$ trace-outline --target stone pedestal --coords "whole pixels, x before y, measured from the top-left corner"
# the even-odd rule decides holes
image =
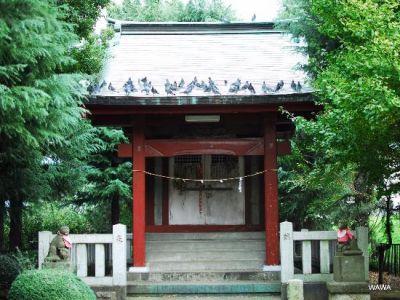
[[[369,300],[370,298],[368,284],[365,278],[365,270],[364,257],[358,248],[355,240],[352,240],[349,246],[339,247],[336,255],[333,259],[333,265],[334,281],[326,283],[329,296],[329,300]]]
[[[365,282],[364,267],[364,258],[362,255],[350,256],[344,255],[342,256],[335,256],[333,259],[334,281],[339,282]]]
[[[369,290],[368,285],[365,281],[363,282],[338,282],[335,281],[327,283],[327,287],[329,295],[329,300],[370,300]]]
[[[66,261],[61,260],[59,261],[45,261],[42,265],[42,269],[52,269],[61,270],[65,271],[72,272],[74,271],[70,260]]]

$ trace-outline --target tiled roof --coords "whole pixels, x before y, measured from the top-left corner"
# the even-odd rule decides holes
[[[241,79],[242,84],[247,81],[251,82],[256,91],[256,95],[264,94],[261,87],[264,80],[270,88],[274,89],[278,81],[283,80],[285,85],[278,93],[270,92],[266,94],[288,94],[310,92],[304,83],[306,76],[303,72],[297,69],[299,65],[306,62],[306,58],[295,51],[296,45],[290,40],[290,36],[280,31],[274,30],[271,23],[148,23],[122,23],[119,35],[110,50],[109,58],[105,65],[102,80],[106,81],[107,85],[95,94],[104,97],[114,96],[119,97],[125,95],[123,86],[130,76],[139,92],[131,93],[129,97],[142,97],[146,96],[145,92],[140,92],[138,85],[138,80],[146,76],[159,93],[158,97],[175,97],[166,95],[164,85],[166,80],[180,82],[182,77],[187,85],[196,76],[200,83],[203,79],[207,84],[209,76],[216,83],[222,95],[236,95],[229,92],[229,87],[237,78]],[[199,88],[194,88],[189,96],[214,96],[212,92],[208,93]],[[301,91],[295,91],[289,86],[293,79],[296,83],[300,81],[303,87]],[[252,94],[247,90],[237,92],[241,97]],[[183,89],[176,92],[176,96],[184,96]],[[110,82],[116,91],[110,91],[107,87]]]

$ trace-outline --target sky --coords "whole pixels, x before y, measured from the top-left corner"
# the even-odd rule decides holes
[[[256,21],[270,21],[274,20],[278,12],[281,5],[281,0],[223,0],[227,5],[231,5],[236,12],[238,18],[244,21],[250,21],[253,15],[256,14]],[[121,3],[123,0],[112,0],[116,3]],[[183,2],[188,2],[188,0],[183,0]]]
[[[244,21],[250,21],[253,15],[256,14],[256,21],[273,21],[277,16],[279,10],[281,6],[281,0],[223,0],[227,5],[231,5],[235,11],[238,18]]]
[[[236,13],[237,18],[242,21],[250,21],[255,13],[256,15],[256,21],[273,21],[277,17],[281,4],[282,0],[223,0],[226,5],[230,5]],[[99,34],[101,30],[106,27],[107,24],[105,11],[103,11],[95,27],[95,32]],[[119,5],[123,0],[111,0]],[[188,2],[190,0],[181,0],[184,2]]]

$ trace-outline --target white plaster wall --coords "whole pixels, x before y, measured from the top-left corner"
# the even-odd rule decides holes
[[[234,181],[219,183],[213,183],[213,187],[231,187],[231,190],[225,190],[221,191],[217,190],[193,191],[181,191],[175,187],[171,180],[169,184],[169,224],[182,224],[191,225],[200,224],[229,225],[237,225],[245,223],[245,216],[244,212],[245,206],[245,202],[244,179],[242,183],[242,191],[238,192],[238,181]],[[244,175],[244,162],[243,157],[239,157],[239,174]],[[172,177],[174,168],[174,159],[170,157],[169,164],[169,173]],[[199,199],[201,196],[201,211],[199,207]]]

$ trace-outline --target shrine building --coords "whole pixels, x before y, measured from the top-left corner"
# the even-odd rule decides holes
[[[138,270],[146,270],[148,261],[146,255],[146,233],[179,234],[211,232],[265,233],[265,253],[259,268],[265,271],[278,271],[280,263],[279,244],[279,215],[277,161],[278,156],[291,154],[290,141],[295,129],[291,116],[311,117],[318,108],[313,101],[311,89],[307,87],[306,76],[299,68],[307,59],[296,51],[296,44],[291,41],[290,36],[274,28],[273,23],[143,23],[124,22],[116,25],[120,29],[112,46],[99,84],[91,87],[93,93],[86,105],[94,126],[122,127],[131,143],[119,145],[118,157],[133,159],[132,268]]]

